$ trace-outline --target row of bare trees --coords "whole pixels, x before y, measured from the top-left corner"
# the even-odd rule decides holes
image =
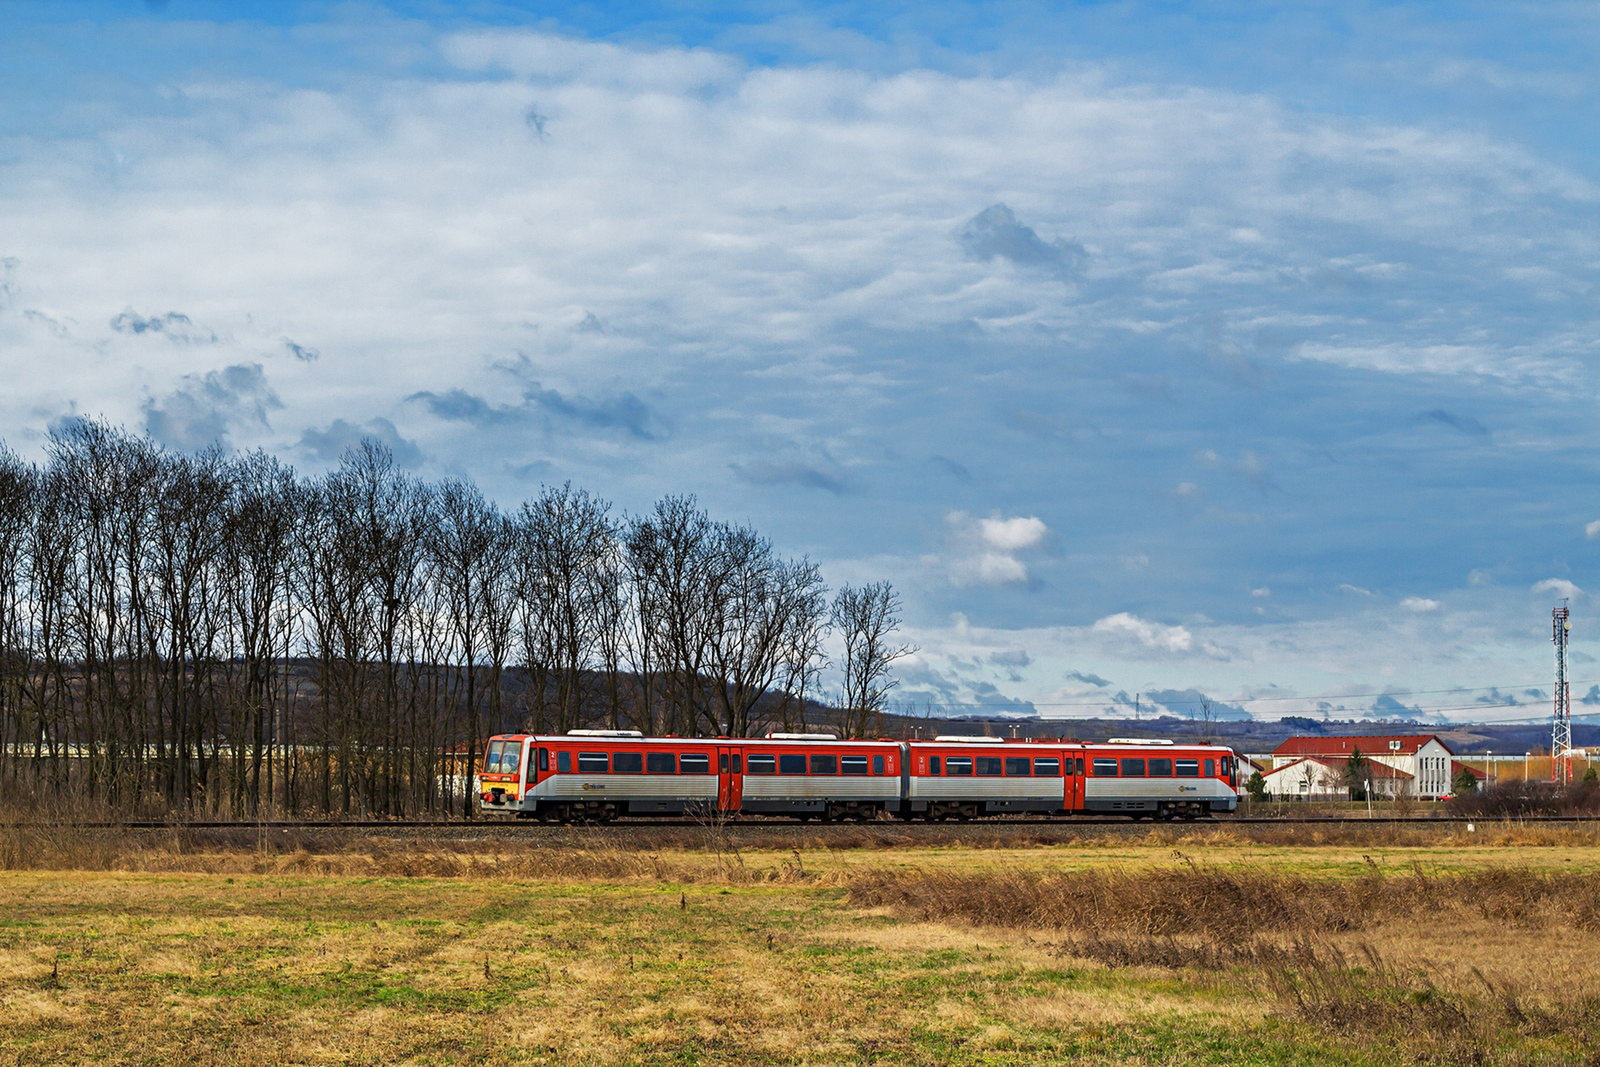
[[[178,453],[99,421],[68,420],[50,434],[45,462],[33,465],[0,448],[0,792],[14,799],[69,795],[133,810],[406,815],[470,810],[469,780],[484,738],[493,732],[602,726],[671,734],[742,736],[824,722],[856,735],[875,732],[893,682],[890,665],[912,649],[896,642],[898,597],[886,582],[840,589],[830,602],[818,567],[807,559],[785,559],[755,530],[712,520],[691,498],[666,496],[644,515],[621,516],[588,492],[563,484],[506,512],[462,478],[427,484],[398,468],[387,450],[372,440],[351,448],[334,471],[306,479],[268,454]],[[815,700],[833,632],[843,686],[828,702]]]

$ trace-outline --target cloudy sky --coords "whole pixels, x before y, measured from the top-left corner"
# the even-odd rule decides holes
[[[1573,598],[1575,693],[1599,704],[1600,467],[1600,11],[1591,4],[1184,4],[646,4],[103,2],[0,5],[0,438],[32,457],[54,419],[99,413],[174,446],[266,447],[314,472],[361,435],[379,435],[421,476],[468,473],[505,504],[568,478],[634,512],[664,493],[694,493],[716,516],[753,523],[838,583],[888,577],[902,593],[915,656],[903,665],[902,697],[952,708],[1071,715],[1191,708],[1200,693],[1255,715],[1420,713],[1515,721],[1548,713],[1551,605]]]

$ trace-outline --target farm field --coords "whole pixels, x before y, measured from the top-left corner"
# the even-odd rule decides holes
[[[287,841],[169,833],[131,840],[67,832],[0,841],[0,1063],[864,1064],[1203,1063],[1235,1064],[1586,1063],[1600,1055],[1595,931],[1600,929],[1600,843],[1589,828],[1482,827],[1474,833],[1397,831],[1301,843],[1219,827],[1069,835],[1035,842],[969,827],[935,843],[908,843],[874,827],[763,846],[742,827],[662,831],[654,838],[573,829],[562,838],[309,836]]]

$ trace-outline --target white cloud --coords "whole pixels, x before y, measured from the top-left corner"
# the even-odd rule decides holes
[[[1419,612],[1431,612],[1436,610],[1441,606],[1437,600],[1413,596],[1400,600],[1400,606],[1408,610]]]
[[[1592,539],[1600,536],[1600,520],[1595,520],[1586,524],[1584,528],[1586,537]]]
[[[1104,634],[1130,637],[1147,649],[1171,653],[1188,653],[1195,649],[1196,643],[1192,633],[1183,626],[1170,626],[1150,621],[1127,612],[1123,612],[1097,620],[1093,626],[1094,631]]]
[[[975,519],[966,512],[956,511],[946,516],[953,553],[948,565],[950,580],[958,586],[1019,584],[1027,582],[1030,577],[1025,555],[1043,546],[1050,532],[1048,526],[1040,519],[1032,516],[1003,519],[997,514],[988,518]]]
[[[1374,597],[1376,594],[1371,590],[1350,584],[1346,583],[1342,583],[1337,588],[1339,591],[1350,592],[1366,597]]]
[[[1584,592],[1568,579],[1550,578],[1534,584],[1531,588],[1530,592],[1551,592],[1562,598],[1571,599],[1577,599],[1584,596]]]
[[[1264,586],[1255,588],[1250,591],[1252,597],[1259,598],[1267,598],[1271,596],[1271,588]]]

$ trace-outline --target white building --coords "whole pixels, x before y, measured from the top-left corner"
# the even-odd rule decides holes
[[[1305,736],[1288,738],[1272,752],[1273,770],[1266,775],[1270,780],[1299,761],[1309,758],[1336,772],[1342,782],[1343,771],[1351,756],[1358,751],[1373,765],[1374,791],[1391,796],[1389,790],[1424,799],[1436,799],[1448,796],[1452,793],[1453,753],[1435,734],[1422,735],[1388,735],[1323,737]],[[1380,766],[1399,773],[1393,775],[1377,770]],[[1315,776],[1318,772],[1302,769],[1299,774]],[[1310,795],[1286,790],[1283,795]],[[1276,796],[1277,790],[1269,786]]]
[[[1344,800],[1350,798],[1350,788],[1346,778],[1346,763],[1305,755],[1275,767],[1263,775],[1268,793],[1275,799],[1330,800]],[[1368,771],[1373,797],[1390,798],[1409,792],[1412,776],[1380,762],[1369,760]]]

